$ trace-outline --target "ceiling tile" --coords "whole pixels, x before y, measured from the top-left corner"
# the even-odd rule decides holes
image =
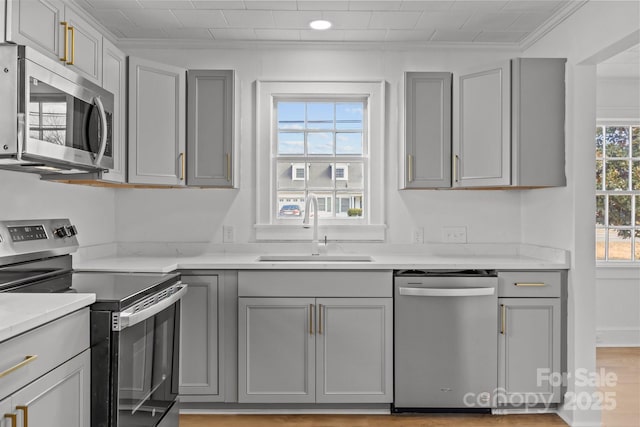
[[[329,1],[315,0],[298,0],[297,2],[298,10],[318,10],[316,11],[327,10],[337,11],[344,10],[344,11],[348,10],[348,1],[335,1],[327,0]]]
[[[367,29],[371,20],[372,12],[349,12],[331,11],[322,13],[322,18],[331,21],[333,24],[333,28],[340,29]]]
[[[190,0],[139,0],[139,2],[143,8],[148,9],[193,9],[194,7]]]
[[[161,29],[155,28],[143,28],[137,27],[131,26],[133,27],[122,27],[117,29],[127,38],[148,39],[162,39],[167,37],[165,32]]]
[[[297,10],[297,5],[296,1],[288,0],[290,1],[271,1],[267,0],[255,1],[256,0],[251,1],[245,0],[244,2],[246,9],[263,10]]]
[[[96,9],[140,9],[143,7],[135,0],[87,0],[90,5]]]
[[[137,26],[143,28],[153,28],[176,27],[180,25],[176,18],[170,10],[141,10],[130,10],[126,12],[127,17]]]
[[[217,10],[175,10],[173,13],[183,27],[204,28],[224,28],[228,27],[227,23],[221,11]]]
[[[300,30],[301,40],[306,41],[344,41],[344,32],[341,30],[321,31],[311,30]]]
[[[431,29],[433,28],[437,29],[456,30],[461,28],[469,19],[471,15],[465,12],[424,12],[416,24],[416,29]]]
[[[507,3],[507,1],[495,0],[490,0],[488,1],[455,1],[451,8],[452,11],[460,10],[468,12],[471,11],[485,11],[483,12],[500,11]]]
[[[229,26],[229,27],[242,28],[273,28],[275,25],[271,11],[245,10],[224,10],[223,14]]]
[[[300,32],[295,29],[256,29],[255,32],[259,40],[267,40],[290,41],[300,41]]]
[[[432,35],[431,41],[446,42],[472,42],[479,32],[473,31],[445,30],[441,29],[437,29],[433,36]]]
[[[528,33],[524,32],[481,32],[474,40],[474,42],[481,42],[504,43],[517,43],[521,41]]]
[[[522,31],[528,32],[532,31],[539,27],[551,17],[551,13],[535,13],[527,12],[522,14],[507,28],[509,31],[524,32]]]
[[[207,28],[173,28],[171,29],[166,29],[164,30],[168,37],[172,39],[178,39],[211,40],[214,38]]]
[[[387,1],[379,0],[381,1],[355,0],[351,0],[349,3],[349,10],[353,10],[355,11],[359,10],[366,11],[380,11],[399,10],[401,3],[402,2],[398,0],[394,1]]]
[[[233,0],[226,0],[228,1],[220,0],[192,0],[192,3],[196,9],[203,9],[226,10],[243,10],[245,9],[243,1]]]
[[[389,29],[413,29],[421,16],[422,12],[415,12],[411,11],[409,12],[373,12],[369,26],[369,28],[374,29],[382,28]]]
[[[257,38],[254,29],[210,29],[210,32],[216,40],[256,40]]]
[[[429,41],[435,30],[389,30],[386,37],[386,41],[400,42],[403,41]]]
[[[553,11],[564,3],[566,3],[570,0],[511,0],[503,7],[502,11],[540,12],[549,11]]]
[[[302,29],[308,29],[310,22],[321,17],[320,12],[306,11],[274,11],[273,16],[276,27],[287,29],[295,28]]]
[[[380,30],[344,30],[344,41],[374,41],[381,41],[385,39],[387,32],[387,30],[378,29]]]
[[[490,13],[481,12],[471,16],[469,20],[463,25],[461,29],[466,30],[475,30],[498,31],[504,31],[519,17],[518,13],[499,12],[497,13],[490,12]]]
[[[436,11],[446,11],[450,9],[454,2],[455,1],[432,1],[410,0],[406,0],[401,2],[400,10],[418,10],[425,11],[423,10]]]

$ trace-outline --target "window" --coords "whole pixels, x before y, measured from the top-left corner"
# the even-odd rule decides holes
[[[613,125],[605,124],[596,128],[596,259],[600,261],[619,261],[640,262],[640,125]]]
[[[317,198],[321,232],[330,239],[380,241],[384,240],[384,211],[383,207],[384,183],[384,82],[271,82],[262,81],[257,83],[257,140],[256,163],[257,211],[256,240],[305,240],[311,237],[300,225],[307,196],[313,193]],[[299,216],[291,213],[294,209],[283,209],[284,204],[301,206],[302,210]]]
[[[59,145],[66,145],[66,135],[67,123],[70,119],[68,116],[69,106],[66,97],[51,95],[37,97],[37,102],[31,101],[29,107],[29,136],[32,138],[53,143]]]

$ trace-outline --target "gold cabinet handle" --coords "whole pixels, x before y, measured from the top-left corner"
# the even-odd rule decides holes
[[[322,332],[323,322],[322,318],[323,312],[323,305],[321,304],[319,304],[318,314],[319,318],[318,323],[318,332],[320,335],[324,332]]]
[[[459,181],[458,174],[459,159],[459,155],[456,154],[454,159],[453,166],[453,173],[454,179],[456,183]]]
[[[226,178],[229,183],[231,180],[231,158],[230,153],[226,153],[226,173],[227,171]]]
[[[15,414],[6,414],[5,413],[4,418],[7,418],[11,420],[11,427],[17,427],[17,415]]]
[[[0,378],[4,377],[21,368],[37,359],[39,357],[36,355],[27,355],[29,356],[25,356],[25,359],[19,363],[12,367],[2,372],[0,372]]]
[[[408,155],[407,164],[408,162],[408,180],[409,182],[413,182],[414,179],[413,174],[413,155]]]
[[[180,180],[182,181],[184,180],[185,170],[185,154],[186,153],[182,152],[180,154],[180,161],[181,167],[180,176]]]
[[[505,334],[506,324],[506,306],[503,304],[500,305],[501,309],[501,328],[500,332],[503,336]]]
[[[64,54],[62,58],[58,58],[63,62],[67,62],[68,58],[69,49],[67,48],[69,47],[68,40],[69,25],[66,21],[62,21],[61,23],[60,21],[60,25],[64,26]]]
[[[69,62],[67,62],[67,65],[74,65],[75,55],[75,29],[73,26],[69,26],[68,29],[71,33],[71,58]]]
[[[537,283],[514,283],[514,286],[523,287],[543,287],[547,285],[544,283],[539,283],[535,282]]]
[[[23,427],[28,427],[28,406],[24,405],[19,405],[21,406],[16,406],[16,410],[19,410],[23,412]]]
[[[314,306],[313,304],[309,304],[309,334],[312,335],[313,335],[313,310]]]

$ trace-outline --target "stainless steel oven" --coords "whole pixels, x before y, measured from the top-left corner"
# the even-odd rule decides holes
[[[3,95],[0,99],[0,168],[45,174],[69,174],[102,171],[113,167],[112,134],[113,110],[113,95],[109,92],[28,47],[15,45],[0,45],[0,91]]]

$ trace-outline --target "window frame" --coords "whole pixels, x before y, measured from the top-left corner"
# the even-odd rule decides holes
[[[319,218],[319,234],[335,241],[384,241],[386,232],[384,201],[384,144],[386,116],[385,105],[385,81],[295,81],[257,80],[256,85],[256,213],[255,233],[257,241],[291,241],[310,240],[310,231],[303,229],[302,224],[289,220],[278,220],[275,206],[276,176],[273,159],[277,154],[277,130],[274,125],[274,100],[286,98],[311,100],[337,98],[338,102],[349,97],[366,99],[367,106],[364,121],[363,137],[368,135],[368,143],[363,140],[363,157],[366,156],[368,165],[363,172],[368,187],[365,193],[365,210],[367,214],[365,219],[333,218]],[[350,156],[331,157],[333,163],[347,163],[342,159]],[[319,157],[319,161],[330,160]]]
[[[599,240],[597,235],[600,231],[604,233],[604,259],[599,259],[597,248],[595,253],[597,266],[617,266],[640,267],[640,256],[635,255],[639,253],[640,237],[635,237],[635,233],[640,230],[640,224],[635,224],[640,197],[640,189],[633,190],[632,174],[634,161],[640,161],[640,156],[633,156],[633,134],[632,128],[640,128],[640,120],[597,120],[596,128],[603,128],[603,139],[605,139],[607,127],[629,127],[629,152],[627,157],[608,157],[606,150],[606,139],[603,143],[602,157],[595,156],[597,170],[598,161],[602,161],[602,188],[596,188],[595,192],[597,213],[597,197],[604,196],[604,225],[595,224],[596,246]],[[609,196],[631,196],[631,214],[630,225],[609,225]],[[630,243],[631,260],[609,259],[609,234],[611,230],[629,230],[631,234]],[[625,189],[607,189],[606,172],[607,161],[627,161],[629,165],[629,187]]]

